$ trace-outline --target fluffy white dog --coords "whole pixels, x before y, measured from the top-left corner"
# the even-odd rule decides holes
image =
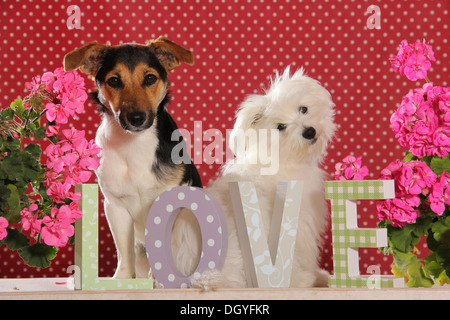
[[[254,94],[247,97],[241,105],[238,111],[235,124],[230,136],[230,148],[236,153],[236,158],[223,166],[221,175],[208,189],[220,203],[226,217],[229,236],[228,249],[225,264],[221,271],[209,273],[194,281],[196,286],[248,287],[245,275],[243,254],[240,247],[229,189],[229,182],[238,181],[252,181],[256,188],[265,228],[268,235],[272,216],[278,180],[304,180],[304,185],[291,280],[291,287],[328,286],[328,273],[320,269],[319,260],[322,236],[327,226],[328,209],[324,196],[324,172],[318,166],[325,156],[328,143],[333,137],[336,127],[334,123],[334,104],[328,91],[315,80],[305,75],[302,67],[291,76],[289,66],[282,74],[276,74],[269,89],[262,95]],[[193,215],[186,214],[177,220],[172,235],[172,242],[174,258],[179,269],[186,275],[194,271],[200,258],[201,250],[201,237]],[[240,144],[243,149],[239,151],[238,133],[250,129],[278,129],[279,139],[274,147],[269,139],[258,139],[256,143],[248,141]],[[262,156],[258,153],[263,149],[267,151],[273,162],[262,161]],[[268,143],[267,148],[261,148],[261,143]],[[261,174],[265,168],[267,174]]]

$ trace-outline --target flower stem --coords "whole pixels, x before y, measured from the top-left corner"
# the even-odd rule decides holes
[[[431,82],[427,76],[426,75],[425,79],[427,83],[431,83]]]

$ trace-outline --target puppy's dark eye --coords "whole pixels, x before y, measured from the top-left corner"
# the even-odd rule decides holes
[[[278,124],[277,130],[278,129],[280,131],[282,131],[286,129],[286,125],[284,124]]]
[[[157,77],[155,75],[151,74],[147,74],[144,78],[143,85],[146,86],[150,86],[154,84],[157,80]]]
[[[116,89],[121,87],[122,85],[122,83],[119,77],[114,76],[110,78],[106,81],[106,82],[110,87]]]
[[[299,112],[303,114],[306,114],[308,112],[308,108],[304,106],[300,106],[299,108]]]

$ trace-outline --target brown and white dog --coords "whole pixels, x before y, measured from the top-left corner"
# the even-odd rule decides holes
[[[92,96],[99,106],[103,119],[96,135],[96,142],[102,149],[101,165],[96,172],[101,190],[105,198],[105,212],[117,249],[118,263],[114,278],[145,278],[149,276],[149,265],[145,251],[145,226],[148,213],[155,198],[164,191],[174,186],[183,185],[202,186],[200,177],[193,163],[174,161],[171,156],[173,147],[183,142],[181,137],[173,142],[172,135],[177,126],[166,108],[169,101],[169,87],[168,74],[182,62],[193,65],[194,59],[192,52],[164,38],[160,37],[145,44],[125,44],[113,46],[91,42],[67,54],[64,58],[64,67],[67,72],[77,69],[94,77],[98,90]]]

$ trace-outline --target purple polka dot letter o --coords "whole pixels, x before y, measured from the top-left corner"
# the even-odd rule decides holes
[[[163,192],[154,202],[149,212],[146,224],[146,233],[145,240],[149,263],[156,280],[165,288],[180,288],[189,287],[191,275],[186,277],[177,268],[173,260],[171,245],[171,232],[175,220],[182,207],[191,210],[198,220],[202,236],[202,254],[194,276],[208,270],[222,269],[227,251],[228,239],[226,221],[222,210],[216,199],[204,189],[186,186],[178,186]]]

